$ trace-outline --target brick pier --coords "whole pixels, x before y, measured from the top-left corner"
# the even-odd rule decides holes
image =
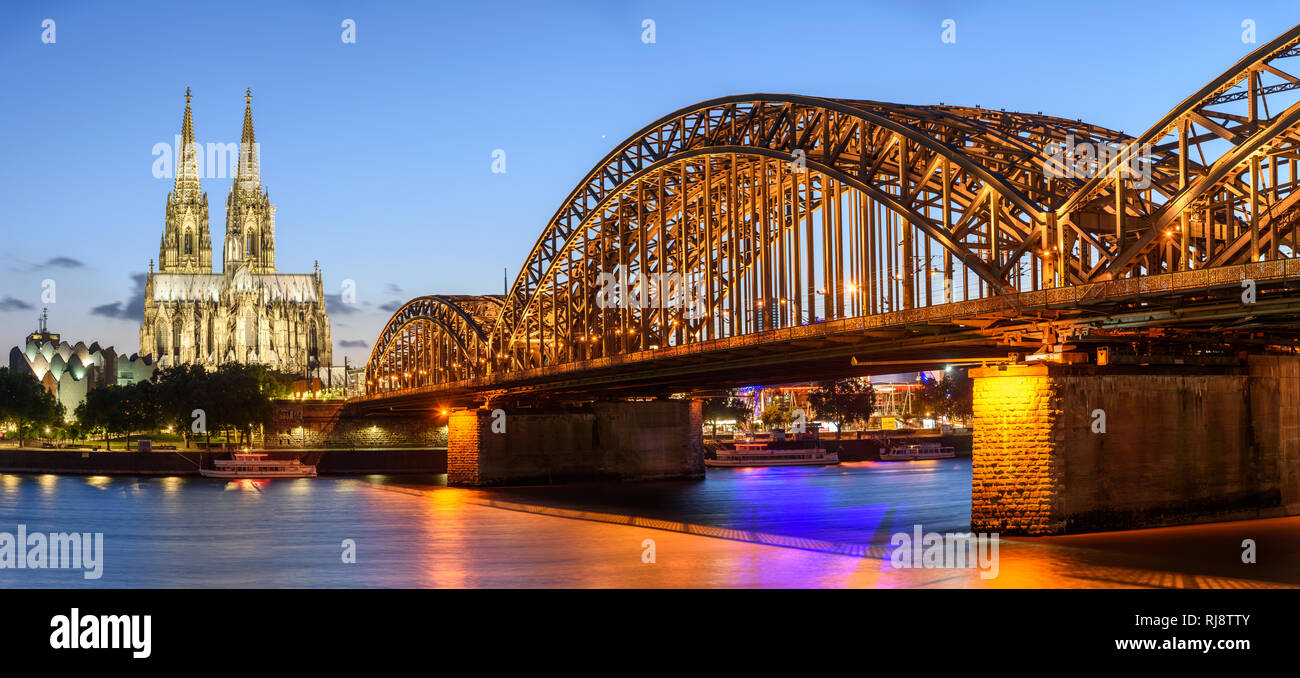
[[[975,426],[972,485],[972,531],[1008,534],[1053,534],[1300,514],[1300,358],[1293,356],[1252,356],[1238,367],[1170,366],[1014,365],[973,370]]]

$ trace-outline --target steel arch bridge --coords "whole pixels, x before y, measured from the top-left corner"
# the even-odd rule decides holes
[[[997,316],[1010,321],[1042,306],[1056,319],[1095,302],[1152,288],[1197,291],[1217,269],[1233,279],[1270,274],[1250,268],[1294,257],[1300,126],[1299,76],[1299,25],[1254,51],[1184,100],[1137,138],[1078,120],[990,109],[767,94],[733,96],[701,102],[664,116],[625,139],[587,173],[551,216],[506,296],[423,296],[398,309],[375,343],[366,368],[368,400],[455,388],[484,391],[507,388],[512,379],[561,374],[560,367],[597,370],[633,355],[640,360],[773,337],[808,337],[816,325],[850,331],[912,323],[972,326],[960,318]]]

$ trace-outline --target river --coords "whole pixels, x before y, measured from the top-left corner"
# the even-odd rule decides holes
[[[709,470],[707,480],[475,489],[446,488],[444,476],[368,476],[237,482],[177,477],[130,477],[0,474],[0,531],[103,533],[102,577],[88,580],[76,569],[0,569],[0,587],[1110,587],[1250,587],[1300,583],[1300,519],[1287,518],[1067,537],[1000,539],[995,567],[897,568],[891,560],[894,534],[966,532],[969,524],[971,460],[957,459],[898,463],[856,462],[827,467]],[[1238,544],[1246,533],[1269,547],[1273,564],[1241,565]]]

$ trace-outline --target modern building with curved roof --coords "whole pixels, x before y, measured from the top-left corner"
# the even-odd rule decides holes
[[[9,353],[9,370],[30,375],[64,406],[66,419],[71,420],[76,409],[84,400],[88,391],[97,387],[113,385],[125,385],[150,379],[156,369],[152,357],[135,354],[119,355],[113,347],[102,348],[97,341],[87,346],[82,340],[72,344],[62,340],[58,333],[49,332],[47,326],[48,314],[43,312],[37,330],[28,335],[23,345],[13,347]]]

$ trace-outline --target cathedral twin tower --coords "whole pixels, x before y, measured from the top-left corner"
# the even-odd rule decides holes
[[[195,142],[188,88],[172,193],[167,196],[164,232],[161,239],[157,274],[151,265],[145,288],[144,316],[140,332],[140,355],[152,355],[161,368],[179,364],[197,364],[211,367],[226,363],[254,363],[293,373],[331,365],[332,345],[319,266],[313,274],[284,274],[275,272],[275,209],[261,183],[258,146],[255,140],[251,109],[251,92],[246,92],[242,135],[231,189],[226,204],[226,222],[221,273],[214,273],[207,198],[200,185],[199,147]],[[209,156],[208,168],[217,165]]]

